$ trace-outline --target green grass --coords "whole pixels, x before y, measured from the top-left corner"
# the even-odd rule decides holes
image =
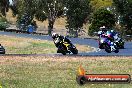
[[[9,47],[11,46],[7,47],[7,51],[8,50],[13,53],[20,54],[39,54],[52,53],[56,53],[56,47],[54,46],[55,45],[50,42],[38,43],[33,42],[29,42],[29,46],[23,47]]]
[[[12,36],[0,36],[0,44],[4,46],[6,51],[6,54],[41,54],[52,53],[56,53],[57,49],[54,44],[53,41],[42,40],[38,40],[29,38],[19,38]],[[91,48],[91,47],[83,45],[79,45],[77,44],[76,46],[80,53],[81,52],[86,52],[94,50]]]
[[[130,84],[87,84],[83,86],[79,86],[76,81],[76,78],[77,70],[80,64],[82,64],[83,68],[88,72],[85,73],[94,74],[105,74],[105,73],[109,74],[113,73],[114,74],[128,74],[132,75],[132,57],[127,58],[123,57],[78,57],[67,57],[69,56],[63,57],[46,56],[42,56],[36,57],[38,56],[34,56],[32,57],[1,57],[0,70],[0,81],[3,88],[130,88],[132,87],[132,83]]]
[[[39,54],[52,53],[56,53],[56,47],[54,46],[55,45],[50,42],[39,43],[29,42],[29,45],[25,47],[18,47],[12,46],[14,47],[8,46],[6,47],[7,53],[12,54]]]
[[[7,54],[39,54],[52,53],[56,53],[56,48],[53,42],[52,41],[40,40],[33,39],[29,38],[19,38],[12,36],[0,36],[0,44],[5,47],[6,53]]]

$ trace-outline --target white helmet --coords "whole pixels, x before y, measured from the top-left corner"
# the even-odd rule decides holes
[[[107,27],[103,26],[101,27],[99,28],[102,29],[106,28]]]
[[[103,27],[100,27],[100,30],[103,32],[107,32],[107,28],[105,26],[101,26]]]
[[[59,35],[56,33],[52,33],[52,38],[54,39],[58,37]]]
[[[111,32],[114,32],[114,30],[111,30]]]

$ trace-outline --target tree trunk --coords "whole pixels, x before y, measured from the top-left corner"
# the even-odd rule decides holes
[[[48,31],[48,33],[50,36],[53,30],[54,21],[49,20]]]

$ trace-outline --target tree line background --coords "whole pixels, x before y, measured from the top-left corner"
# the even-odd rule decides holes
[[[78,37],[78,32],[80,31],[84,24],[88,23],[89,24],[90,24],[88,32],[89,35],[94,35],[92,34],[100,29],[98,28],[105,25],[109,28],[114,28],[118,29],[121,33],[122,35],[131,34],[132,34],[132,0],[13,0],[13,3],[11,4],[10,5],[9,0],[0,0],[0,17],[6,16],[6,12],[8,12],[9,8],[13,11],[13,16],[16,16],[17,18],[17,24],[19,25],[23,23],[25,24],[25,26],[29,25],[33,20],[35,18],[40,21],[44,21],[48,19],[48,34],[51,35],[53,28],[55,22],[57,18],[62,17],[66,17],[66,27],[69,33],[75,37]]]

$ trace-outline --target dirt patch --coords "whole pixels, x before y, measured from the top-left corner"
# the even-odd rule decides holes
[[[80,52],[85,52],[88,51],[86,52],[94,51],[92,50],[94,49],[89,46],[85,45],[81,45],[75,44],[75,45]]]

